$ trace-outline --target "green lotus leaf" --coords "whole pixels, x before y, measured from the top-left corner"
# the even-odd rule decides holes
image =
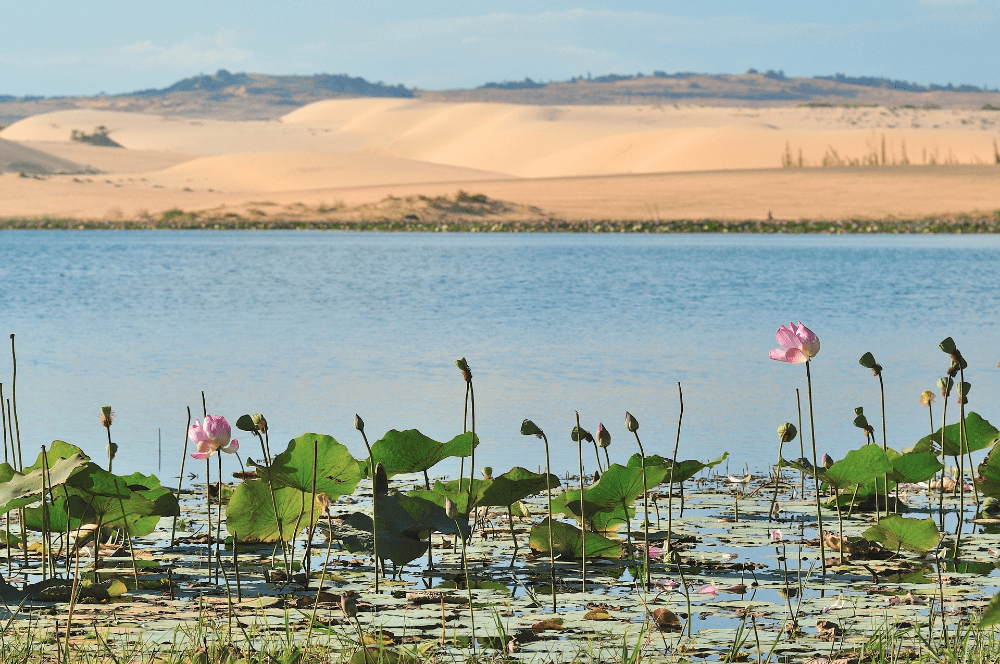
[[[44,487],[61,485],[67,481],[74,472],[82,465],[86,463],[86,457],[79,454],[74,454],[68,458],[56,460],[50,463],[48,472],[43,485],[43,477],[44,469],[39,467],[25,474],[17,473],[7,464],[3,464],[0,468],[0,514],[4,514],[12,510],[27,506],[41,499]]]
[[[436,481],[431,491],[424,489],[414,489],[409,491],[407,495],[421,498],[444,508],[446,499],[450,499],[458,513],[464,515],[470,514],[473,508],[478,505],[491,480],[472,480],[472,486],[471,503],[469,491],[470,481],[467,477],[446,482]]]
[[[877,524],[864,532],[863,537],[868,540],[878,542],[890,550],[898,550],[902,548],[921,554],[925,553],[937,545],[941,536],[935,523],[932,518],[924,519],[906,518],[899,515],[892,515],[879,520]]]
[[[46,451],[47,462],[50,469],[55,462],[60,459],[67,459],[77,455],[83,457],[85,461],[91,461],[90,457],[84,453],[82,449],[76,446],[60,440],[54,440],[49,446]],[[34,464],[23,469],[22,474],[27,474],[43,467],[43,461],[42,454],[40,451]]]
[[[420,539],[416,532],[394,532],[380,523],[377,529],[379,557],[390,560],[397,565],[404,565],[420,557],[426,552],[429,545],[429,541]],[[348,552],[373,554],[372,519],[364,514],[356,512],[346,516],[343,521],[343,525],[334,529],[334,536],[341,540]]]
[[[264,481],[269,478],[274,490],[290,487],[305,493],[312,493],[314,457],[316,461],[316,493],[322,493],[332,500],[342,495],[353,493],[362,475],[358,464],[344,445],[327,435],[307,433],[290,441],[286,450],[274,457],[270,467],[256,465],[257,473]]]
[[[552,549],[556,556],[573,559],[580,559],[583,555],[584,532],[572,525],[557,521],[552,521]],[[622,554],[622,547],[620,542],[614,541],[596,533],[585,533],[587,557],[620,558]],[[542,521],[533,525],[529,534],[529,547],[534,551],[547,554],[549,550],[549,518]]]
[[[923,482],[933,477],[935,473],[945,467],[938,460],[937,454],[929,452],[909,452],[891,460],[893,472],[888,474],[893,481],[910,483]]]
[[[728,458],[730,452],[725,452],[720,456],[706,463],[695,460],[686,460],[678,462],[674,470],[673,484],[680,484],[693,477],[698,473],[705,469],[717,466]],[[670,482],[669,466],[670,460],[658,455],[651,455],[646,457],[646,469],[656,466],[666,466],[668,470],[665,481]],[[641,467],[641,458],[639,454],[634,454],[627,461],[627,467]]]
[[[1000,591],[991,598],[991,600],[984,611],[976,627],[981,628],[989,627],[1000,623]]]
[[[446,443],[440,443],[424,435],[416,429],[401,431],[391,430],[372,445],[372,456],[375,463],[382,463],[389,477],[404,473],[419,472],[429,469],[445,458],[452,457],[462,457],[471,455],[473,446],[473,436],[471,432],[458,435]],[[475,446],[479,446],[479,439],[476,435]]]
[[[989,496],[1000,497],[1000,445],[992,449],[977,469],[980,478],[979,483],[979,489],[984,495]],[[2,473],[2,466],[0,466],[0,473]]]
[[[891,472],[893,468],[888,455],[883,449],[875,445],[864,445],[860,449],[849,451],[845,458],[837,462],[825,472],[823,479],[827,484],[843,490],[849,487],[866,483]]]
[[[958,456],[960,448],[963,454],[968,451],[974,452],[992,446],[1000,436],[1000,431],[986,420],[974,412],[968,412],[965,421],[967,445],[961,446],[959,442],[960,428],[959,422],[944,427],[943,445],[945,454],[949,456]],[[926,436],[916,443],[913,451],[928,451],[932,449],[940,451],[942,443],[942,430],[938,429],[934,434]]]
[[[226,510],[226,526],[229,533],[237,533],[240,542],[272,542],[291,539],[298,532],[310,526],[310,513],[315,524],[323,510],[323,506],[317,501],[311,510],[309,504],[310,494],[293,487],[285,487],[274,490],[273,498],[267,483],[259,479],[244,482],[237,486]],[[281,522],[280,532],[274,509],[275,503]]]
[[[86,462],[64,482],[69,492],[85,498],[92,496],[99,496],[128,498],[131,494],[127,483],[120,477],[109,472],[92,462]]]

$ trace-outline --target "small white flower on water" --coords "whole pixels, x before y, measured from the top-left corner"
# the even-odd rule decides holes
[[[723,553],[722,558],[723,562],[728,562],[733,560],[739,557],[739,555],[734,553]]]

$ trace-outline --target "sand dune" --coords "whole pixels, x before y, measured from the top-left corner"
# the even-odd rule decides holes
[[[1000,112],[982,111],[825,107],[733,108],[689,106],[534,106],[492,103],[447,103],[385,98],[321,101],[293,111],[277,121],[220,121],[81,109],[49,113],[21,120],[0,132],[0,158],[19,150],[75,167],[89,165],[105,174],[91,179],[50,177],[45,183],[5,183],[0,215],[68,214],[94,216],[152,214],[171,208],[196,209],[238,207],[263,195],[282,204],[332,202],[369,203],[387,195],[452,194],[459,188],[542,208],[552,214],[574,218],[765,217],[909,216],[999,209]],[[69,140],[72,129],[89,132],[102,125],[125,150],[84,145]]]
[[[511,177],[503,174],[363,153],[287,152],[245,153],[198,158],[167,169],[156,175],[158,183],[201,188],[210,187],[227,190],[272,192],[361,186],[494,180],[505,180]]]
[[[35,173],[78,173],[85,168],[81,165],[72,161],[17,143],[0,138],[0,171]]]

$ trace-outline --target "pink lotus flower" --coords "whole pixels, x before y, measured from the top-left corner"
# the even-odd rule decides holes
[[[197,445],[198,451],[190,454],[194,459],[207,459],[217,451],[229,453],[235,453],[239,446],[238,441],[231,438],[231,427],[223,416],[205,415],[204,425],[198,420],[189,429],[189,439]]]
[[[783,536],[781,531],[779,530],[773,530],[771,534],[771,539],[775,541],[781,541],[783,540]]]
[[[789,327],[781,326],[776,333],[777,342],[785,348],[772,349],[768,356],[774,360],[783,361],[791,363],[803,363],[817,355],[820,349],[820,341],[814,333],[799,322],[798,327],[793,323],[789,323]]]
[[[700,594],[709,595],[714,598],[718,596],[718,590],[713,584],[708,584],[703,586],[695,591],[696,594]]]

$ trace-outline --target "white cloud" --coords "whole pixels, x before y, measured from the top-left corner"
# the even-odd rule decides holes
[[[105,64],[117,63],[133,70],[182,67],[186,68],[201,67],[212,68],[220,66],[229,66],[249,60],[254,55],[253,51],[239,46],[239,35],[234,31],[224,30],[219,32],[213,37],[205,36],[197,33],[178,43],[166,46],[157,44],[149,40],[144,40],[113,48],[96,56],[95,60]]]

